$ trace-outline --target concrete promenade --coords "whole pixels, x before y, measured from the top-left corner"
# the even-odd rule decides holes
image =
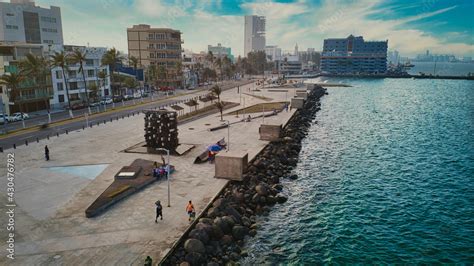
[[[76,131],[60,137],[34,143],[0,154],[0,188],[0,213],[0,265],[11,264],[10,260],[6,258],[6,206],[6,165],[8,152],[15,152],[15,197],[17,206],[15,210],[15,265],[142,265],[146,256],[152,256],[154,263],[158,262],[189,225],[185,208],[187,201],[192,200],[199,213],[227,181],[214,178],[214,164],[194,165],[194,158],[210,144],[224,137],[227,141],[227,129],[210,132],[209,128],[223,124],[217,113],[179,126],[179,138],[181,143],[197,145],[193,150],[181,157],[171,156],[171,162],[178,170],[171,176],[171,208],[167,207],[167,181],[161,180],[113,206],[100,216],[90,219],[85,217],[84,211],[112,182],[114,174],[123,166],[128,165],[137,158],[159,161],[160,157],[156,155],[122,152],[127,148],[144,141],[144,121],[141,115],[85,130]],[[269,142],[259,140],[258,129],[263,120],[259,118],[249,122],[232,125],[230,129],[230,151],[248,151],[250,160]],[[228,112],[242,108],[244,103],[248,106],[266,101],[250,95],[237,94],[237,88],[223,92],[221,96],[223,101],[242,102],[241,106],[225,111]],[[295,110],[288,112],[284,111],[275,116],[265,118],[265,124],[281,124],[287,122]],[[283,101],[294,94],[292,90],[288,94],[279,92],[255,92],[255,95],[264,96],[275,101]],[[157,199],[162,201],[164,220],[154,223],[155,211],[154,203]],[[49,146],[51,159],[48,163],[44,159],[44,144]],[[231,123],[241,119],[234,116],[225,116]],[[240,88],[248,94],[252,84]]]

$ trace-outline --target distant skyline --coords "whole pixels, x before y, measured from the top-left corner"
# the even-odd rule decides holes
[[[350,34],[363,36],[367,40],[389,40],[389,50],[398,50],[402,56],[413,57],[428,50],[433,53],[461,56],[474,56],[474,18],[471,13],[474,8],[474,1],[469,0],[459,1],[435,0],[409,1],[405,0],[391,1],[372,0],[322,1],[296,0],[255,1],[221,0],[216,1],[180,0],[84,0],[78,1],[56,0],[36,0],[36,4],[43,7],[53,5],[61,7],[65,43],[83,45],[114,47],[127,53],[126,28],[136,24],[149,24],[155,27],[169,27],[182,30],[184,42],[183,48],[195,52],[206,51],[208,44],[214,45],[218,43],[231,48],[234,56],[243,55],[244,15],[263,15],[267,17],[267,45],[278,45],[284,50],[292,50],[297,41],[300,51],[310,48],[321,50],[324,38],[346,37]]]

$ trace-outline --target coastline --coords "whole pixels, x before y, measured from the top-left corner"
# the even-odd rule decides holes
[[[282,141],[270,142],[251,162],[242,182],[230,181],[223,188],[210,202],[200,216],[186,231],[161,261],[159,265],[200,265],[204,263],[211,265],[219,265],[227,263],[236,263],[241,258],[246,256],[247,252],[241,248],[244,244],[246,235],[251,237],[257,235],[258,225],[256,221],[256,215],[267,215],[277,203],[282,204],[288,199],[280,193],[283,189],[279,180],[283,178],[297,179],[297,175],[291,175],[291,171],[297,164],[302,139],[306,136],[312,120],[320,109],[320,98],[328,92],[320,86],[315,86],[310,92],[303,108],[295,113],[288,122],[284,129]]]

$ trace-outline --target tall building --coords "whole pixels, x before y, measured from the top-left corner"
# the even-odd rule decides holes
[[[387,69],[387,55],[388,41],[364,41],[362,36],[355,37],[352,35],[346,38],[329,39],[325,39],[323,49],[321,60],[321,71],[338,74],[349,73],[363,73],[370,74],[385,73]]]
[[[229,47],[224,47],[219,42],[217,46],[208,45],[208,52],[212,52],[215,57],[221,57],[221,58],[225,56],[234,61],[234,57],[231,52],[231,48]]]
[[[146,67],[153,65],[159,67],[163,67],[166,71],[166,78],[160,80],[162,85],[176,87],[181,86],[182,77],[179,76],[182,71],[178,69],[182,62],[182,50],[181,45],[183,42],[181,39],[181,31],[168,28],[151,28],[150,25],[140,24],[127,29],[128,49],[129,56],[135,56],[139,61],[139,65]]]
[[[265,32],[266,20],[264,16],[245,16],[244,37],[244,48],[245,58],[249,52],[261,51],[265,51],[265,47],[266,43],[265,38]]]
[[[0,41],[6,41],[37,44],[45,44],[47,45],[56,44],[63,45],[63,36],[61,14],[60,8],[52,5],[49,9],[40,7],[35,5],[34,1],[26,0],[11,0],[11,3],[0,2]]]

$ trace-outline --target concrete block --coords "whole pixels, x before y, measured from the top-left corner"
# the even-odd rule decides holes
[[[216,155],[215,160],[215,178],[221,178],[230,180],[243,181],[243,174],[246,172],[248,164],[248,153],[240,152],[226,152],[222,151]]]
[[[303,98],[305,100],[307,99],[307,95],[308,95],[307,91],[303,90],[304,91],[296,91],[296,96],[300,98]]]
[[[297,97],[295,97],[291,99],[291,106],[292,108],[301,109],[303,108],[305,99],[303,98]]]
[[[262,124],[259,129],[260,136],[260,140],[272,141],[277,140],[281,138],[282,126],[281,124],[277,125]]]

